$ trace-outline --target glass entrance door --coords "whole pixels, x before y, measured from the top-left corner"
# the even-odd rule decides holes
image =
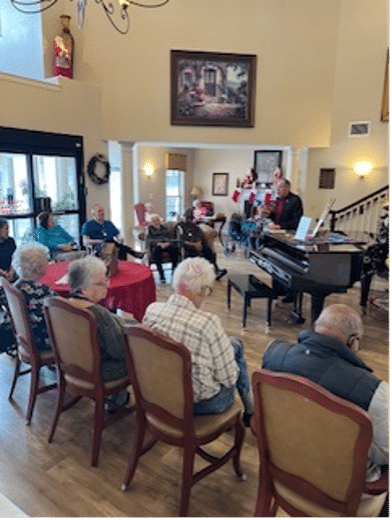
[[[82,137],[25,131],[0,127],[0,215],[9,221],[10,233],[18,244],[34,240],[34,230],[36,226],[36,217],[41,211],[46,210],[53,212],[56,223],[60,225],[73,236],[76,242],[80,241],[79,231],[82,223],[85,219],[85,203],[84,180],[82,169]]]
[[[33,227],[33,206],[28,168],[28,157],[24,154],[0,153],[0,216],[9,219],[10,233],[18,243],[25,241],[32,237]]]
[[[76,163],[75,158],[71,157],[45,156],[33,156],[34,191],[36,210],[45,209],[45,202],[54,214],[56,223],[60,225],[70,233],[78,243],[79,239],[79,218],[78,187],[76,171]]]

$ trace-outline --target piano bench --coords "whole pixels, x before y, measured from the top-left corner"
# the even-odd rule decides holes
[[[271,326],[272,304],[274,297],[274,291],[256,277],[252,275],[233,274],[228,277],[227,284],[227,305],[230,310],[231,303],[231,288],[233,287],[243,298],[243,321],[242,325],[244,329],[246,325],[247,310],[251,303],[251,300],[255,298],[268,298],[267,311],[267,331]]]

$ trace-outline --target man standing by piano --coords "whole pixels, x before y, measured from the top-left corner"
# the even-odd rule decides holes
[[[277,185],[277,191],[278,197],[275,203],[271,206],[264,207],[261,212],[263,216],[268,217],[273,221],[268,226],[269,229],[275,229],[296,230],[303,213],[303,207],[302,202],[299,196],[291,193],[291,183],[286,179],[281,179]]]
[[[303,205],[299,196],[291,193],[291,182],[283,178],[277,183],[277,190],[278,198],[272,206],[263,208],[261,209],[261,216],[268,217],[273,221],[266,227],[272,230],[276,229],[291,230],[296,230],[303,213]],[[286,293],[282,300],[283,303],[295,302],[295,296],[294,292],[290,290],[286,290]],[[274,280],[274,287],[277,292],[281,294],[283,290],[281,285],[278,281]]]

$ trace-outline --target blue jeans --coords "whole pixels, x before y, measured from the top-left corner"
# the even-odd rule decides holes
[[[235,390],[233,386],[229,388],[222,386],[220,391],[216,395],[209,399],[194,404],[194,415],[205,415],[221,413],[230,407],[234,403],[235,395]],[[238,338],[230,337],[230,340],[234,350],[235,359],[239,369],[239,373],[236,386],[242,401],[245,407],[245,412],[252,412],[248,410],[250,399],[249,393],[250,391],[250,385],[246,362],[243,350],[243,344]]]

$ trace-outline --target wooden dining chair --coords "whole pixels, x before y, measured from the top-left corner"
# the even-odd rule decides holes
[[[129,376],[107,382],[103,381],[101,373],[101,355],[98,340],[97,324],[95,317],[90,311],[76,308],[61,297],[52,297],[45,300],[45,315],[56,361],[58,376],[58,394],[55,414],[48,441],[52,442],[58,422],[61,413],[69,409],[83,397],[88,397],[95,402],[93,443],[91,465],[97,467],[103,429],[134,411],[135,407],[117,406],[110,402],[111,406],[115,406],[117,410],[111,417],[105,418],[105,402],[109,396],[126,388],[130,383]],[[75,395],[65,403],[65,391]]]
[[[35,340],[28,309],[23,293],[2,277],[1,284],[6,296],[12,326],[17,345],[17,356],[15,362],[15,369],[10,391],[8,398],[12,399],[14,391],[18,378],[23,375],[31,374],[29,400],[26,417],[27,424],[31,423],[33,413],[37,395],[57,387],[56,383],[45,384],[40,387],[40,369],[44,366],[51,365],[55,363],[54,355],[52,350],[39,351],[36,347]],[[21,370],[22,363],[29,365],[29,369]]]
[[[259,485],[255,516],[280,516],[278,507],[292,516],[331,517],[331,516],[368,517],[378,516],[385,501],[388,487],[388,471],[377,482],[365,482],[368,450],[372,439],[372,425],[368,414],[361,408],[334,395],[318,385],[302,377],[290,374],[258,369],[252,374],[252,384],[255,401],[255,413],[252,423],[252,429],[257,438],[260,461]]]
[[[228,410],[220,414],[199,416],[193,415],[193,395],[191,371],[191,354],[185,347],[143,326],[125,326],[127,346],[127,362],[135,392],[137,416],[137,431],[122,489],[126,491],[132,479],[141,456],[153,447],[158,440],[183,448],[182,487],[180,509],[180,516],[186,516],[189,506],[191,487],[201,479],[219,468],[232,458],[235,473],[242,479],[246,478],[240,467],[240,455],[245,433],[245,429],[241,419],[242,406],[238,399]],[[206,452],[202,446],[215,440],[222,434],[234,428],[235,432],[234,442],[228,451],[221,457],[216,457]],[[204,469],[194,473],[194,461],[196,453],[209,463]],[[143,446],[146,429],[152,434],[152,441]]]

